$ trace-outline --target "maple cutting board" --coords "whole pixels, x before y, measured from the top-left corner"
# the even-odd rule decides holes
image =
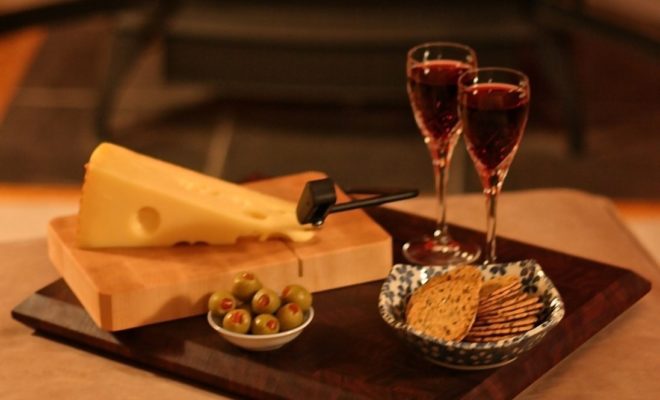
[[[75,244],[77,216],[58,217],[50,222],[48,232],[49,258],[96,324],[104,330],[115,331],[206,313],[207,299],[214,290],[229,289],[233,276],[242,271],[249,271],[258,275],[264,285],[279,292],[288,283],[300,283],[315,292],[362,283],[384,278],[392,265],[391,237],[362,210],[355,210],[330,215],[311,241],[303,243],[274,240],[260,242],[245,240],[233,245],[209,246],[203,245],[150,248],[80,249]],[[296,202],[306,182],[326,177],[317,171],[298,174],[246,184],[249,188]],[[338,190],[338,202],[348,201],[347,196]]]

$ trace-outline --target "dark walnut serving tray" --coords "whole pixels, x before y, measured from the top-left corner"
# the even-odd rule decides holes
[[[510,364],[496,369],[477,371],[456,371],[431,364],[409,349],[381,319],[377,309],[377,299],[382,281],[368,283],[315,294],[315,321],[294,341],[276,352],[252,353],[233,347],[208,326],[204,315],[110,334],[97,328],[65,283],[59,280],[33,294],[11,312],[13,317],[41,332],[70,340],[100,354],[120,357],[146,367],[168,372],[177,377],[242,397],[269,398],[448,398],[511,398],[520,392],[632,305],[651,289],[649,282],[630,271],[518,242],[499,239],[499,252],[501,261],[536,258],[562,294],[566,307],[566,317],[539,345]],[[399,251],[404,239],[433,229],[433,221],[377,207],[369,214],[394,236],[395,261],[402,261]],[[482,241],[482,234],[454,227],[452,232],[457,239]]]

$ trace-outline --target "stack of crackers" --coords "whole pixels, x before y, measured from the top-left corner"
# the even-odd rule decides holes
[[[476,267],[465,265],[456,268],[446,274],[433,277],[410,296],[406,311],[406,320],[409,326],[422,333],[446,341],[492,342],[507,339],[520,335],[534,327],[538,320],[538,315],[543,305],[538,296],[529,295],[523,292],[519,276],[508,275],[494,278],[484,282],[480,270]]]
[[[522,285],[519,276],[508,275],[494,278],[484,283],[480,291],[480,299],[474,323],[463,340],[470,341],[487,342],[508,339],[522,334],[532,329],[536,325],[543,304],[538,296],[530,295],[522,291]]]

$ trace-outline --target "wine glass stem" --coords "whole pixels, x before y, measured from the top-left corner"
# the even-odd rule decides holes
[[[485,255],[485,264],[490,264],[496,262],[496,227],[497,201],[501,186],[498,177],[494,176],[490,178],[492,186],[484,190],[486,196],[487,216],[486,250]]]
[[[446,220],[446,195],[449,173],[449,167],[448,169],[449,158],[447,154],[447,150],[437,151],[437,154],[432,154],[433,160],[436,193],[437,199],[437,209],[436,228],[433,234],[436,241],[437,241],[443,244],[448,244],[451,242],[451,238],[448,232],[448,228]]]

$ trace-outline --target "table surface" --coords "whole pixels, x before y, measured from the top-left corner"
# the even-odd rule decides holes
[[[604,198],[573,190],[547,189],[503,194],[500,204],[498,227],[500,235],[605,263],[621,266],[635,271],[652,282],[653,288],[649,294],[521,394],[522,399],[547,398],[660,398],[660,382],[656,379],[660,366],[660,325],[656,323],[660,310],[660,269],[657,261],[660,250],[657,219],[632,215],[623,220],[612,202]],[[190,399],[219,398],[216,394],[160,374],[91,353],[77,347],[35,334],[28,328],[11,319],[9,312],[17,304],[38,289],[59,277],[46,259],[45,224],[51,216],[75,213],[77,208],[77,192],[35,187],[0,187],[0,267],[4,278],[0,283],[0,336],[3,344],[0,348],[0,399],[22,399],[46,396],[55,399],[89,398],[91,392],[99,399],[133,398]],[[449,221],[459,225],[483,231],[485,208],[480,194],[453,196],[449,199]],[[419,198],[398,203],[392,206],[432,217],[434,206],[431,198]]]

